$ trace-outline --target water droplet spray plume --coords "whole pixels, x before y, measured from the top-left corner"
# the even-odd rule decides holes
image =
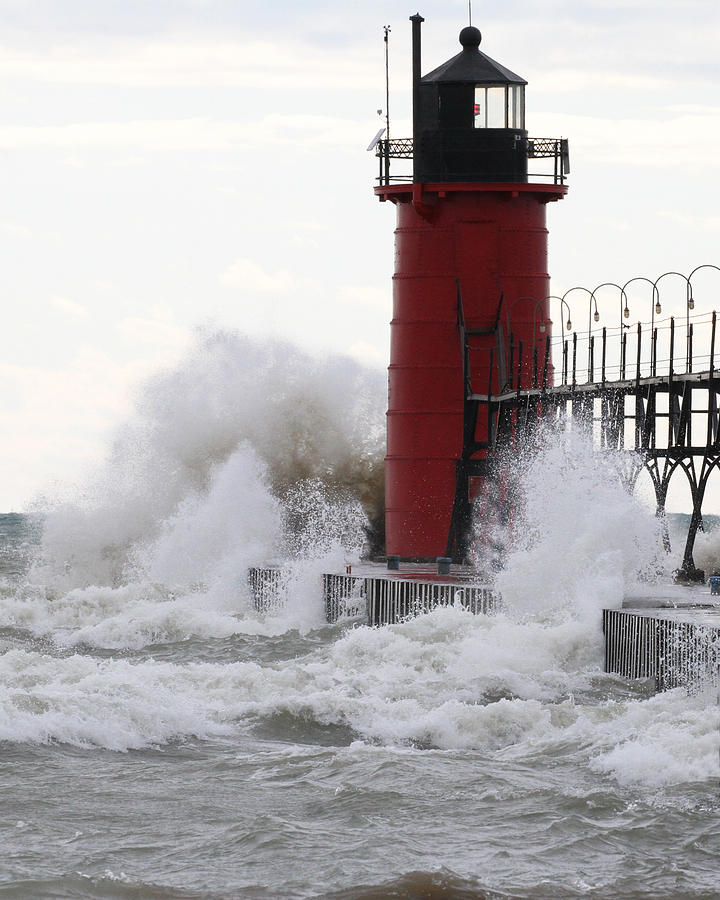
[[[288,344],[254,341],[229,331],[200,332],[191,351],[178,365],[154,375],[137,390],[135,416],[119,429],[106,460],[85,485],[45,503],[46,520],[42,551],[32,575],[67,589],[95,584],[121,585],[142,576],[171,585],[220,580],[226,584],[231,571],[237,584],[249,564],[261,564],[273,557],[321,554],[336,544],[357,555],[382,515],[384,424],[384,376],[345,358],[314,359]]]
[[[536,433],[526,436],[512,454],[497,461],[494,491],[477,503],[473,546],[475,565],[489,573],[512,615],[541,617],[586,616],[598,618],[601,608],[620,605],[624,591],[643,583],[669,577],[671,567],[662,547],[662,525],[623,484],[627,466],[626,455],[596,451],[591,438],[580,429],[562,433],[545,424]]]
[[[238,612],[251,607],[244,576],[249,566],[293,559],[299,572],[311,575],[345,565],[367,547],[368,520],[382,521],[385,378],[342,357],[317,360],[286,344],[252,341],[230,331],[199,332],[194,347],[179,364],[154,376],[138,389],[135,416],[120,429],[106,460],[85,486],[48,506],[42,547],[30,576],[56,603],[49,619],[71,630],[82,616],[86,588],[97,591],[83,627],[72,636],[122,646],[121,630],[128,628],[126,602],[145,604],[137,615],[137,642],[177,633],[232,633]],[[495,568],[493,579],[513,615],[553,619],[590,615],[595,625],[601,606],[618,605],[627,585],[663,570],[657,520],[621,487],[616,460],[610,455],[597,456],[581,434],[558,435],[547,430],[512,459],[502,461],[496,503],[478,502],[475,549],[478,568]],[[322,624],[322,601],[318,591],[296,590],[296,624],[310,626]],[[16,611],[40,630],[42,615],[38,608]],[[496,512],[503,503],[515,510],[510,520]],[[58,597],[68,604],[62,613]]]

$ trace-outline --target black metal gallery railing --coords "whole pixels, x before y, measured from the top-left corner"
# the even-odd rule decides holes
[[[532,138],[527,140],[527,159],[548,159],[553,161],[553,172],[528,172],[528,180],[543,180],[550,183],[563,184],[570,171],[569,160],[569,147],[567,139]],[[390,173],[391,160],[414,160],[414,143],[412,138],[401,138],[399,139],[379,140],[375,146],[375,152],[379,162],[378,184],[383,185],[394,183],[412,182],[413,174],[404,174]],[[478,158],[478,170],[482,169],[482,162]],[[482,153],[478,150],[478,157]]]

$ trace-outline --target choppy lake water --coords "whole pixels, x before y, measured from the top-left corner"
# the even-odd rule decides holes
[[[23,573],[39,529],[32,519],[0,517],[4,582],[0,612],[0,730],[3,779],[0,896],[23,898],[152,898],[459,897],[719,897],[720,799],[718,792],[718,709],[715,689],[688,697],[682,690],[654,696],[648,687],[602,674],[602,637],[591,618],[477,617],[449,608],[398,626],[374,629],[351,624],[323,626],[321,602],[306,572],[296,590],[306,592],[294,609],[264,617],[252,611],[242,591],[222,601],[198,588],[180,595],[149,581],[68,589]]]
[[[350,622],[326,626],[318,575],[353,563],[364,543],[365,513],[381,488],[385,378],[342,359],[311,359],[285,344],[257,343],[223,330],[201,335],[184,360],[138,387],[135,411],[114,435],[106,460],[75,488],[64,484],[43,504],[42,517],[0,516],[0,745],[2,772],[0,898],[235,900],[239,898],[672,898],[720,896],[719,720],[716,685],[689,696],[680,690],[655,696],[648,685],[604,675],[600,610],[669,580],[674,563],[664,556],[658,520],[620,486],[629,458],[595,454],[582,433],[546,434],[501,475],[513,494],[510,522],[478,508],[477,567],[503,566],[493,577],[506,606],[500,615],[475,617],[451,607],[397,626],[373,629]],[[246,584],[247,566],[292,559],[293,578],[285,607],[265,616],[255,612]],[[695,562],[712,572],[720,561],[717,533],[701,537]]]

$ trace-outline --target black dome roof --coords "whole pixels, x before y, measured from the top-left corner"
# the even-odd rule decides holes
[[[460,41],[464,48],[461,52],[422,78],[421,83],[445,82],[464,83],[501,83],[526,85],[527,81],[500,64],[479,50],[481,32],[473,26],[466,26],[460,33]]]

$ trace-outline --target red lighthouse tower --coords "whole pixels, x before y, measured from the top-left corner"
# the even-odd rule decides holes
[[[447,554],[457,486],[457,464],[462,451],[465,378],[458,324],[464,314],[464,325],[473,347],[469,374],[473,381],[495,391],[504,387],[489,362],[489,348],[506,341],[509,331],[528,348],[535,343],[536,322],[549,326],[546,203],[561,199],[566,191],[567,141],[530,141],[525,126],[525,80],[479,51],[481,32],[470,25],[460,32],[461,53],[421,78],[420,35],[422,16],[411,16],[413,35],[413,140],[384,140],[377,145],[382,173],[375,191],[381,201],[390,201],[397,207],[386,461],[386,552],[407,559],[430,559]],[[528,157],[554,156],[556,168],[550,184],[528,181]],[[390,159],[413,157],[413,179],[393,180],[390,174]],[[487,439],[487,425],[478,425],[474,439],[480,444]]]

